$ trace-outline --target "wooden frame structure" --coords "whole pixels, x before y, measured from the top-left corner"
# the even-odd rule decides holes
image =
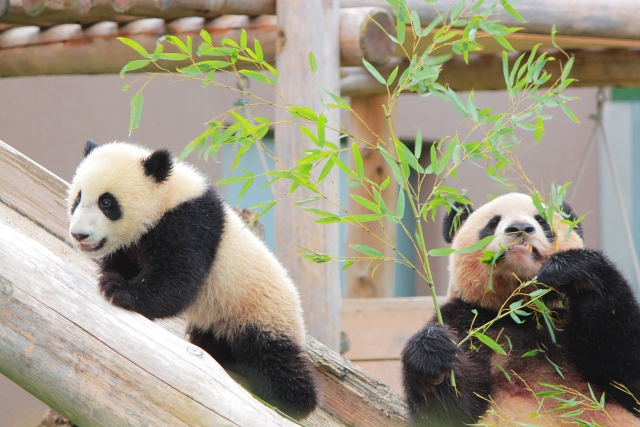
[[[215,43],[226,36],[238,40],[241,27],[262,43],[265,59],[276,64],[283,81],[291,82],[285,93],[290,102],[320,108],[306,68],[308,51],[323,59],[315,77],[334,92],[351,97],[353,110],[371,123],[383,124],[381,87],[361,65],[363,57],[379,67],[383,75],[404,62],[368,16],[372,16],[390,31],[395,23],[384,0],[345,0],[304,2],[287,0],[95,0],[0,0],[0,77],[55,74],[117,73],[127,61],[140,58],[114,37],[127,36],[151,50],[160,36],[170,34],[186,37],[207,29]],[[55,278],[58,273],[72,278],[70,287],[83,299],[77,303],[97,310],[118,326],[117,335],[134,333],[123,323],[123,314],[100,303],[95,294],[82,291],[93,278],[89,265],[70,254],[61,237],[66,234],[66,219],[61,211],[65,185],[5,146],[0,148],[0,169],[14,170],[16,165],[28,165],[29,175],[18,178],[25,187],[0,185],[0,253],[11,261],[0,265],[0,306],[9,311],[28,307],[36,316],[42,308],[54,317],[64,306],[45,307],[49,298],[56,304],[63,304],[54,298],[57,292],[66,292]],[[525,19],[524,33],[507,37],[518,52],[526,52],[540,42],[543,49],[552,49],[549,23],[557,23],[556,42],[577,56],[571,75],[579,80],[573,86],[640,86],[640,28],[640,13],[633,0],[519,0],[518,8]],[[104,319],[84,324],[82,309],[66,320],[69,334],[77,333],[76,327],[96,334],[82,339],[93,352],[99,347],[113,355],[117,367],[147,380],[148,390],[184,403],[185,413],[156,411],[159,418],[174,416],[174,425],[188,424],[195,413],[204,420],[227,420],[229,425],[243,425],[247,417],[265,417],[265,426],[290,424],[258,405],[204,355],[197,364],[176,349],[187,344],[128,313],[142,333],[138,341],[145,343],[144,351],[164,356],[146,360],[139,353],[121,352],[112,335],[98,336]],[[323,376],[324,407],[310,420],[309,425],[400,425],[403,421],[399,397],[329,350],[311,340],[309,355]],[[314,239],[326,253],[335,253],[336,229],[323,227],[320,233],[297,211],[282,207],[278,213],[296,226],[277,229],[276,240],[284,242],[278,255],[292,272],[307,305],[305,309],[311,334],[335,350],[339,349],[340,301],[336,266],[316,266],[300,262],[292,243]],[[0,360],[9,360],[2,372],[49,404],[91,424],[90,407],[81,405],[74,409],[67,403],[80,396],[70,388],[64,389],[65,399],[54,398],[50,390],[60,378],[48,377],[44,388],[37,383],[28,368],[46,337],[32,333],[33,341],[20,341],[19,332],[29,325],[14,316],[2,321],[12,325],[18,344],[0,339]],[[440,80],[457,90],[503,90],[501,59],[495,53],[502,49],[487,38],[482,54],[470,55],[469,66],[457,58],[444,65]],[[370,282],[367,271],[351,271],[346,296],[392,297],[393,288],[383,285],[393,279],[393,266],[377,272],[387,279]],[[276,130],[277,156],[292,165],[302,139],[296,130]],[[408,0],[410,8],[416,9],[424,25],[449,8],[449,0],[437,0],[435,7],[421,0]],[[204,375],[211,384],[193,392],[166,371],[177,366],[189,375]],[[364,168],[372,173],[388,174],[378,158],[370,155]],[[22,264],[16,254],[32,254],[43,261],[44,269]],[[56,215],[44,210],[27,191],[47,196]],[[37,278],[49,293],[40,297],[28,284]],[[215,400],[218,387],[229,391],[234,398]],[[505,14],[498,17],[506,25],[521,26]],[[152,398],[143,390],[135,398],[146,401]],[[108,381],[96,385],[100,390],[113,384]],[[383,126],[373,130],[384,139]],[[64,367],[74,366],[71,359],[61,362]],[[360,208],[355,204],[349,207],[353,213]],[[33,239],[23,244],[23,234]],[[105,423],[117,426],[116,418]],[[163,346],[154,339],[162,336]],[[19,269],[29,272],[21,277]]]

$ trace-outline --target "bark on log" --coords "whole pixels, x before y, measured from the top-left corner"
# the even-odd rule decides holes
[[[7,23],[25,25],[50,26],[65,23],[77,23],[85,25],[102,21],[110,21],[125,22],[143,17],[150,18],[160,18],[168,20],[184,17],[197,16],[208,18],[212,18],[227,14],[235,14],[253,16],[275,14],[275,0],[137,0],[133,1],[127,0],[95,0],[94,5],[86,10],[79,10],[77,6],[82,1],[61,0],[45,2],[44,0],[0,0],[0,5],[5,1],[11,4],[6,15],[0,19],[0,23]],[[41,2],[39,6],[27,6],[31,13],[26,12],[23,2]],[[118,10],[114,10],[114,5]]]
[[[111,380],[123,390],[129,383],[169,387],[171,383],[162,381],[165,369],[188,379],[189,369],[197,371],[198,378],[187,381],[189,393],[180,394],[174,389],[169,393],[132,399],[128,396],[120,400],[104,397],[106,401],[119,405],[125,411],[149,399],[151,409],[158,399],[174,396],[189,410],[200,411],[202,405],[184,398],[198,394],[199,402],[215,402],[221,394],[245,395],[226,380],[217,393],[212,384],[225,376],[220,367],[206,355],[194,357],[184,350],[194,347],[178,338],[184,338],[185,325],[182,319],[166,319],[152,323],[140,316],[111,306],[100,298],[95,287],[95,264],[60,241],[67,233],[66,208],[63,201],[68,184],[0,141],[0,225],[4,226],[0,235],[7,229],[15,236],[17,230],[22,234],[18,241],[29,239],[34,242],[32,251],[46,254],[47,264],[33,266],[33,261],[17,260],[6,270],[4,252],[0,256],[0,277],[15,271],[20,263],[27,263],[27,267],[35,272],[28,279],[43,278],[35,287],[43,288],[43,283],[55,283],[66,286],[65,294],[45,298],[48,308],[60,298],[65,305],[65,311],[42,307],[48,315],[63,317],[60,312],[69,317],[84,308],[93,310],[89,316],[99,319],[77,319],[78,325],[97,325],[108,321],[106,328],[118,329],[117,333],[97,329],[91,342],[100,346],[104,339],[104,351],[126,363],[125,358],[117,358],[114,349],[124,346],[130,336],[140,341],[131,342],[122,352],[135,364],[133,372],[114,372],[112,367],[101,367],[96,374],[106,388]],[[402,399],[386,386],[342,357],[310,339],[308,356],[318,369],[324,399],[317,411],[303,422],[310,427],[355,425],[360,426],[404,426]],[[30,327],[11,327],[13,342],[3,331],[8,330],[3,323],[21,321],[16,314],[9,315],[6,308],[11,298],[5,297],[8,282],[13,290],[13,281],[9,277],[0,283],[0,348],[8,347],[14,355],[21,341],[28,350],[9,359],[0,349],[0,371],[34,394],[30,387],[41,387],[48,404],[73,420],[76,412],[66,412],[59,409],[77,405],[76,399],[82,399],[93,407],[93,400],[105,395],[106,389],[89,389],[83,381],[74,382],[75,394],[56,393],[53,388],[56,382],[41,382],[41,376],[29,381],[31,373],[27,368],[13,369],[9,376],[3,367],[6,362],[27,364],[48,349],[25,342],[45,335]],[[77,379],[91,359],[91,346],[78,351],[72,364],[58,366],[62,373]],[[265,427],[275,415],[251,397],[246,411],[243,399],[240,409],[248,414],[266,410]],[[46,267],[52,263],[66,276],[60,277]],[[71,290],[69,277],[80,278],[81,284]],[[184,375],[178,365],[186,361],[192,365]],[[66,294],[81,298],[79,303],[70,302]],[[51,365],[40,365],[36,366],[46,374]],[[168,350],[170,358],[164,359],[158,355]],[[133,393],[143,392],[138,385],[133,386]],[[112,347],[106,347],[107,337],[117,342],[108,342]],[[61,345],[56,356],[67,348]],[[32,346],[32,359],[26,357]],[[72,342],[68,348],[78,348]],[[108,368],[109,374],[99,373]],[[148,423],[144,425],[165,425]]]
[[[248,40],[257,39],[263,48],[264,59],[272,64],[275,60],[276,43],[278,38],[276,16],[266,15],[251,19],[247,16],[229,15],[210,20],[200,17],[187,17],[168,22],[155,18],[141,19],[119,26],[114,22],[100,22],[85,28],[78,24],[63,24],[44,29],[34,26],[15,27],[0,33],[0,77],[58,74],[97,74],[118,73],[127,62],[142,58],[137,52],[117,40],[117,36],[128,37],[139,43],[148,51],[153,51],[159,38],[166,34],[177,35],[184,39],[190,35],[198,45],[200,31],[205,28],[210,34],[214,45],[218,45],[224,37],[239,41],[242,28],[246,29]],[[363,57],[372,64],[385,64],[390,58],[396,47],[369,17],[375,19],[392,32],[393,22],[389,13],[381,8],[343,9],[341,18],[340,47],[343,64],[362,64]],[[172,63],[160,60],[159,64],[172,70],[191,64],[187,61]],[[158,70],[152,65],[136,71],[147,71]],[[237,65],[242,66],[242,60]]]
[[[318,95],[318,81],[326,90],[339,95],[340,86],[339,75],[339,1],[303,2],[296,0],[279,0],[277,13],[280,36],[276,63],[281,82],[282,96],[291,105],[309,107],[324,115],[333,129],[339,129],[339,117],[326,107]],[[339,224],[316,224],[313,217],[288,202],[276,204],[276,253],[290,273],[300,292],[308,333],[335,351],[340,351],[340,335],[341,295],[338,263],[313,264],[298,255],[300,251],[296,243],[321,253],[337,254],[339,247]],[[291,124],[292,117],[286,109],[276,109],[276,122],[286,122],[275,128],[275,153],[281,163],[288,168],[293,168],[303,149],[315,147],[299,129],[298,118]],[[321,192],[333,198],[337,188],[331,184],[337,176],[334,168],[334,173],[325,179],[319,187]],[[283,180],[275,184],[277,200],[285,197],[290,187]],[[337,208],[323,199],[313,206],[324,211],[337,212]],[[311,51],[318,60],[315,75],[310,71],[307,58]],[[326,140],[338,143],[338,131],[326,129]]]
[[[376,22],[390,34],[395,34],[395,18],[387,10],[377,7],[371,8],[349,8],[341,10],[340,25],[340,53],[342,65],[362,65],[362,58],[375,65],[382,65],[387,63],[395,52],[396,46],[388,36],[377,26]]]
[[[513,5],[526,22],[518,21],[499,7],[495,9],[500,13],[491,17],[497,19],[503,24],[512,27],[523,27],[525,33],[550,34],[552,25],[556,24],[557,34],[562,35],[569,35],[589,37],[604,37],[626,39],[640,39],[640,28],[637,24],[640,19],[640,9],[636,0],[520,0]],[[446,15],[452,11],[452,0],[439,0],[434,4],[420,0],[407,0],[408,10],[416,10],[424,27],[429,24],[438,14]],[[384,0],[341,0],[341,7],[365,7],[376,6],[391,9],[391,5]],[[484,8],[494,3],[486,2]]]

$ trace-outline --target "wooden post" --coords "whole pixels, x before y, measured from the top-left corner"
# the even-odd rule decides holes
[[[351,97],[351,104],[353,112],[350,118],[350,132],[357,137],[367,141],[374,146],[381,140],[385,142],[388,147],[392,147],[388,125],[382,106],[388,102],[388,95],[379,95],[367,97]],[[371,273],[377,264],[368,265],[363,262],[357,263],[346,269],[345,298],[394,297],[395,271],[395,263],[386,260],[376,269],[374,277]],[[374,235],[386,240],[391,246],[395,248],[397,226],[386,219],[383,220],[384,230],[380,222],[371,222],[366,224],[369,231],[353,226],[347,226],[346,251],[347,256],[357,256],[361,255],[349,246],[353,244],[363,244],[377,249],[386,256],[394,258],[396,254],[394,250],[381,242]],[[379,184],[393,174],[390,167],[379,152],[375,150],[361,149],[364,164],[365,176]],[[391,209],[395,209],[398,192],[398,185],[390,184],[382,194],[386,205]],[[355,214],[371,213],[367,209],[355,202],[352,198],[348,198],[348,211]],[[362,187],[349,189],[350,193],[370,199],[369,193]],[[396,120],[396,114],[392,111],[392,125]]]
[[[310,107],[320,112],[325,111],[329,126],[336,128],[339,124],[339,116],[322,105],[317,79],[324,88],[336,94],[340,94],[340,53],[339,36],[340,12],[338,0],[309,1],[289,0],[278,0],[277,13],[280,36],[276,63],[282,85],[282,94],[285,100],[292,105]],[[311,335],[335,351],[339,351],[340,337],[341,295],[338,263],[310,264],[297,254],[302,250],[295,243],[299,243],[315,251],[334,255],[338,255],[339,225],[319,225],[314,222],[314,218],[288,202],[280,202],[276,208],[276,253],[289,271],[301,294],[307,327]],[[299,129],[298,121],[277,126],[275,130],[275,154],[285,166],[291,168],[303,149],[315,147]],[[286,110],[276,109],[276,122],[290,122],[293,118]],[[330,196],[335,196],[330,176],[322,184],[321,191]],[[318,66],[315,75],[311,73],[307,59],[310,51],[314,54]],[[327,140],[338,143],[338,132],[327,130],[326,135]],[[286,196],[288,185],[284,184],[277,186],[278,198]],[[336,211],[329,203],[319,202],[318,208],[327,211]]]

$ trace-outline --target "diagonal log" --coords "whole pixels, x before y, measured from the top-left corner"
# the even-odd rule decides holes
[[[61,240],[68,234],[63,200],[68,184],[0,141],[0,371],[64,416],[82,426],[103,425],[152,425],[156,426],[205,425],[254,425],[257,419],[266,427],[294,425],[254,399],[234,382],[214,360],[184,340],[184,325],[179,318],[154,323],[137,314],[111,306],[98,295],[95,287],[96,265]],[[346,359],[309,337],[308,356],[317,369],[323,398],[320,409],[303,422],[308,426],[404,426],[402,398],[386,386]]]

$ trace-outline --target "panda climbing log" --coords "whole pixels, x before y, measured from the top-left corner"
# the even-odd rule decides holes
[[[289,415],[299,419],[308,416],[318,404],[318,394],[314,369],[304,355],[305,332],[299,295],[287,272],[265,245],[245,225],[241,218],[219,197],[203,175],[190,165],[178,161],[166,150],[152,151],[133,144],[116,142],[100,145],[87,141],[83,158],[76,171],[67,198],[72,240],[82,253],[100,261],[99,290],[114,305],[140,313],[151,320],[183,314],[188,320],[190,341],[212,355],[224,368],[238,373],[248,380],[251,391]]]

